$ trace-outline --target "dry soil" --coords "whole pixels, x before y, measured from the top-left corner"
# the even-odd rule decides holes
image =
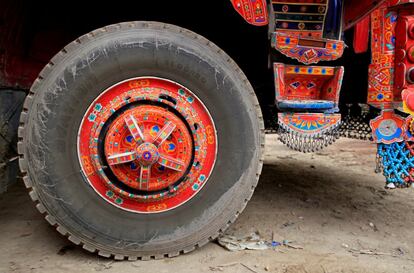
[[[272,232],[276,241],[289,240],[295,248],[280,246],[270,250],[230,252],[213,242],[189,254],[170,259],[143,262],[115,261],[102,258],[74,246],[50,227],[34,207],[21,183],[12,187],[9,192],[0,196],[0,272],[102,272],[106,273],[117,272],[247,272],[302,272],[306,273],[317,272],[414,272],[414,189],[384,191],[384,180],[381,174],[375,174],[375,145],[365,141],[342,139],[330,147],[316,154],[304,154],[291,151],[278,142],[275,135],[266,135],[266,157],[262,175],[252,200],[228,233],[238,236],[244,236],[257,231],[264,240],[271,240]]]

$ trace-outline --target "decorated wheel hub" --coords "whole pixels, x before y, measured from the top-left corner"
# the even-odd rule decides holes
[[[183,176],[183,172],[187,169],[192,159],[193,151],[193,143],[192,136],[184,121],[174,113],[160,106],[144,104],[138,105],[120,114],[111,124],[105,138],[105,156],[108,164],[116,178],[123,183],[134,189],[151,191],[158,190],[174,184],[177,180]]]
[[[209,177],[214,166],[217,150],[216,130],[208,111],[201,101],[189,90],[178,84],[165,79],[147,77],[128,80],[115,85],[106,90],[92,103],[84,116],[79,130],[78,151],[82,172],[87,181],[100,196],[112,204],[123,209],[140,213],[150,213],[166,211],[181,205],[198,193]]]

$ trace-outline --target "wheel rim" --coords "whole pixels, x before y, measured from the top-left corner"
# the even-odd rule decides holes
[[[78,154],[82,172],[86,180],[101,197],[113,205],[126,210],[138,213],[158,213],[175,208],[185,203],[198,193],[207,181],[214,166],[217,153],[217,138],[214,123],[206,107],[190,90],[170,80],[152,77],[140,77],[121,82],[107,89],[90,105],[83,118],[78,132]]]

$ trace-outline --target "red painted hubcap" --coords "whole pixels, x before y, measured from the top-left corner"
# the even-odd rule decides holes
[[[166,211],[181,205],[197,194],[206,182],[214,166],[217,148],[216,133],[213,122],[207,110],[200,100],[190,91],[176,83],[163,79],[150,77],[133,79],[120,83],[103,92],[92,104],[85,115],[79,130],[78,149],[80,162],[84,176],[95,191],[108,202],[118,207],[135,212],[145,213]]]
[[[105,153],[107,161],[112,171],[121,182],[135,189],[144,190],[159,190],[175,183],[179,178],[183,176],[183,172],[187,169],[191,161],[193,153],[192,137],[184,121],[175,114],[159,106],[149,105],[144,104],[135,107],[119,115],[111,125],[105,139]]]

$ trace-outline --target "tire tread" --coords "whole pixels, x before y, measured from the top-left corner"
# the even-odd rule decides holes
[[[25,185],[28,190],[31,198],[39,211],[52,226],[60,233],[76,245],[82,245],[82,248],[92,253],[96,253],[103,257],[111,257],[117,260],[144,260],[169,258],[190,252],[207,244],[207,243],[216,239],[236,220],[241,211],[243,211],[252,196],[260,175],[263,166],[264,154],[265,132],[264,124],[260,106],[256,96],[248,80],[244,74],[234,61],[222,50],[212,42],[202,36],[183,28],[169,24],[157,22],[134,21],[110,25],[90,32],[80,37],[64,47],[60,52],[56,54],[46,66],[42,70],[37,78],[33,83],[24,103],[23,110],[20,117],[20,124],[18,132],[19,143],[18,143],[19,163]],[[256,172],[256,178],[242,204],[235,215],[223,226],[218,229],[214,235],[197,242],[192,246],[169,253],[159,254],[152,256],[144,255],[139,257],[132,255],[125,255],[114,253],[110,253],[103,249],[99,249],[92,245],[86,244],[73,234],[69,232],[57,222],[55,218],[48,213],[47,209],[39,200],[36,189],[27,173],[28,169],[25,152],[26,148],[25,136],[26,132],[26,125],[28,121],[28,111],[32,108],[34,95],[38,92],[40,83],[50,74],[56,64],[63,60],[67,54],[71,53],[83,44],[95,39],[101,35],[129,28],[144,28],[167,29],[172,32],[187,36],[191,39],[195,39],[206,46],[210,47],[213,51],[219,54],[239,75],[244,84],[249,87],[250,91],[248,95],[253,104],[259,124],[260,136],[260,149],[259,162]]]

